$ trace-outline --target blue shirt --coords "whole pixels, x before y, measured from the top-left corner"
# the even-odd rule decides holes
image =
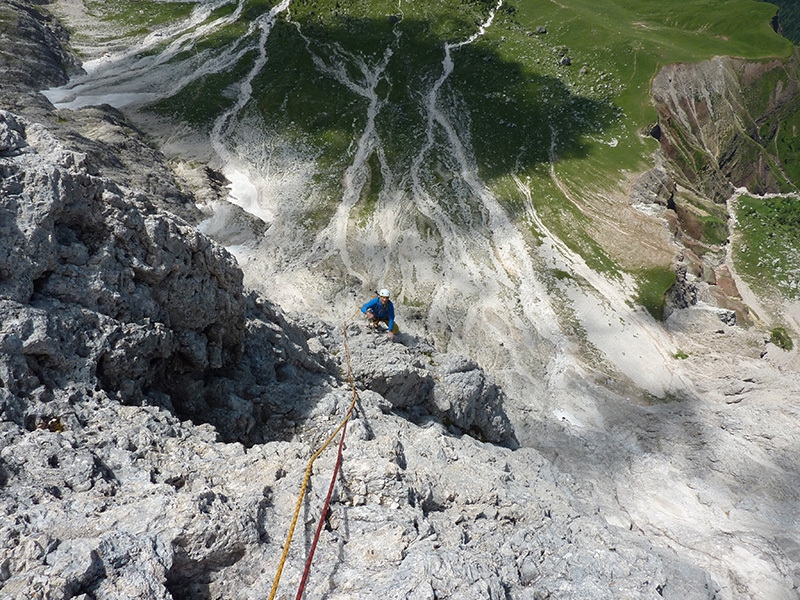
[[[393,329],[395,318],[393,304],[391,300],[387,301],[386,305],[381,304],[379,297],[376,297],[366,303],[361,308],[361,312],[366,314],[367,310],[372,309],[373,314],[378,321],[387,321],[389,332]]]

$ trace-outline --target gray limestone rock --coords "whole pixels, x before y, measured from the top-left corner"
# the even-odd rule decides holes
[[[512,426],[503,408],[503,393],[491,380],[489,376],[472,361],[460,356],[445,356],[441,365],[438,369],[437,383],[433,390],[432,401],[436,413],[463,431],[474,432],[478,437],[492,442],[513,444],[515,440]]]
[[[645,172],[635,180],[628,195],[630,199],[631,203],[642,203],[657,204],[667,208],[675,208],[673,197],[675,192],[675,183],[664,169],[654,168]]]
[[[580,460],[602,446],[617,447],[598,431],[563,447],[562,464],[572,461],[592,470],[576,481],[531,447],[516,448],[501,389],[469,358],[437,354],[429,344],[406,333],[393,344],[382,335],[349,328],[347,348],[341,332],[309,316],[289,315],[242,286],[242,274],[230,254],[152,200],[153,195],[179,187],[167,180],[146,191],[136,184],[149,166],[143,147],[134,148],[114,171],[115,155],[76,152],[77,131],[5,112],[0,129],[0,281],[0,599],[107,599],[265,598],[270,591],[306,472],[311,476],[279,589],[280,598],[295,592],[336,459],[335,443],[308,464],[356,399],[330,509],[325,518],[306,596],[334,598],[605,599],[720,598],[720,587],[692,556],[653,543],[629,513],[609,512],[579,490],[606,485],[609,462]],[[694,423],[687,417],[670,429],[653,427],[667,414],[654,410],[637,438],[624,441],[641,450],[625,468],[641,471],[639,485],[656,478],[646,461],[664,444],[678,444]],[[79,130],[97,124],[106,140],[122,134],[104,110],[81,111]],[[25,1],[13,4],[41,29],[48,22]],[[699,440],[691,450],[719,463],[729,460]],[[349,350],[358,394],[352,398],[345,358]],[[634,502],[627,500],[637,522],[654,529]],[[636,500],[638,489],[614,491]],[[40,35],[40,43],[53,44],[57,36]],[[739,426],[732,417],[718,431]],[[777,482],[774,488],[791,500],[791,494]],[[116,174],[138,168],[123,181]],[[761,469],[748,480],[755,489]]]
[[[19,151],[27,145],[24,138],[24,129],[17,120],[14,115],[4,110],[0,110],[0,155],[7,154],[11,154]]]
[[[163,214],[136,194],[90,172],[85,161],[21,118],[30,146],[23,155],[0,158],[0,168],[14,175],[4,180],[3,212],[11,235],[1,241],[8,273],[2,281],[0,477],[0,598],[142,598],[265,597],[269,592],[308,458],[343,418],[350,403],[342,333],[306,316],[290,316],[242,288],[240,273],[227,253],[175,218]],[[572,496],[562,476],[531,448],[514,451],[480,441],[465,433],[511,445],[514,434],[504,413],[502,392],[475,363],[457,356],[438,356],[429,345],[408,335],[393,345],[384,335],[362,332],[357,325],[347,334],[359,399],[349,425],[342,469],[320,542],[308,593],[313,596],[360,598],[431,598],[453,593],[466,599],[566,596],[576,598],[658,598],[662,589],[698,590],[707,584],[706,575],[654,549],[640,534],[607,526]],[[281,585],[282,591],[297,585],[303,562],[303,549],[312,532],[336,454],[331,447],[312,469],[312,483]],[[10,244],[20,244],[27,252],[13,253]]]
[[[0,499],[0,598],[41,597],[143,598],[248,597],[267,595],[308,456],[327,438],[350,404],[342,333],[307,316],[288,315],[242,288],[240,272],[229,254],[179,220],[160,212],[142,196],[94,173],[83,157],[66,149],[44,129],[14,116],[28,141],[24,154],[0,158],[4,174],[3,216],[9,235],[3,238],[2,322],[0,329],[3,428],[0,473],[4,493]],[[503,393],[475,363],[457,356],[438,356],[427,343],[407,336],[392,344],[383,334],[362,332],[356,325],[348,331],[348,347],[360,396],[349,427],[343,466],[310,584],[310,594],[357,598],[435,597],[452,592],[466,599],[569,595],[573,597],[655,597],[673,564],[636,535],[608,530],[588,515],[538,453],[491,446],[464,434],[513,445],[514,435],[503,408]],[[334,458],[331,450],[319,459],[299,535],[307,539],[325,487],[316,477],[331,470]],[[296,585],[303,559],[294,546],[282,585]],[[693,590],[699,575],[688,570],[675,576],[678,584]],[[617,590],[606,590],[610,569],[628,574]],[[608,547],[631,549],[627,555],[605,549],[596,561],[598,535]]]
[[[354,379],[359,388],[376,392],[386,399],[394,409],[414,409],[415,414],[426,412],[462,432],[468,433],[491,442],[516,445],[513,428],[504,410],[502,392],[492,380],[476,363],[461,356],[433,355],[427,345],[405,337],[406,343],[390,343],[383,333],[352,326],[349,333],[351,362]]]

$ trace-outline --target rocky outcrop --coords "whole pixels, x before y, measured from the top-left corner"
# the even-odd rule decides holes
[[[241,598],[268,595],[307,459],[346,412],[351,397],[343,376],[349,354],[360,393],[356,412],[349,426],[344,465],[317,554],[309,594],[367,598],[433,597],[449,594],[468,599],[523,597],[625,598],[662,597],[667,589],[680,590],[680,598],[711,598],[716,587],[704,572],[655,549],[642,536],[599,519],[568,492],[570,483],[533,450],[498,447],[477,439],[517,446],[500,390],[475,363],[459,356],[439,355],[426,342],[401,333],[398,344],[352,323],[345,332],[307,316],[290,317],[242,287],[242,274],[229,254],[181,220],[156,209],[142,194],[103,177],[87,157],[67,149],[41,125],[5,111],[0,114],[1,259],[0,449],[0,598]],[[307,538],[325,486],[313,484],[298,536]],[[296,586],[303,563],[301,539],[290,554],[283,585]],[[322,456],[314,473],[331,471],[334,454]]]
[[[702,304],[714,309],[726,323],[753,324],[753,317],[740,296],[733,278],[721,258],[724,254],[725,224],[706,198],[724,205],[736,188],[746,188],[753,194],[796,191],[781,162],[776,138],[782,123],[794,115],[800,102],[797,56],[787,61],[755,62],[723,57],[695,64],[677,64],[664,66],[651,83],[651,93],[659,118],[649,133],[661,143],[660,167],[645,172],[634,183],[629,194],[632,203],[647,212],[654,212],[665,218],[682,249],[675,266],[677,281],[667,296],[666,317],[674,310]],[[719,223],[706,230],[707,224],[715,219]]]
[[[37,8],[33,3],[22,1],[18,2],[5,2],[0,8],[0,47],[4,48],[0,60],[0,79],[4,82],[0,89],[0,100],[5,108],[20,109],[38,109],[46,111],[48,103],[34,91],[66,83],[70,74],[77,72],[81,63],[68,49],[68,33],[58,21]]]
[[[435,355],[433,346],[416,340],[405,334],[399,336],[406,344],[391,344],[385,336],[374,332],[362,336],[359,325],[350,325],[351,349],[354,378],[359,387],[379,392],[393,409],[402,409],[415,416],[434,416],[450,427],[453,433],[469,433],[480,439],[513,447],[518,446],[512,426],[503,408],[504,394],[493,381],[476,363],[461,356]]]
[[[675,209],[674,197],[675,191],[675,184],[671,177],[664,169],[658,168],[653,168],[640,175],[634,182],[628,195],[632,204],[655,204],[666,208]]]
[[[268,596],[311,445],[298,440],[251,447],[216,442],[214,430],[181,422],[162,409],[119,405],[98,393],[92,402],[64,405],[60,425],[20,432],[5,430],[0,528],[3,544],[0,598],[239,598]],[[360,410],[350,425],[341,479],[318,548],[307,593],[313,598],[333,594],[354,598],[434,597],[448,594],[467,599],[568,596],[572,598],[662,598],[711,598],[716,588],[702,572],[654,550],[641,538],[599,520],[563,491],[567,483],[534,450],[512,451],[452,437],[435,422],[421,427],[381,410],[378,395],[365,391]],[[281,594],[294,593],[303,565],[303,550],[325,491],[325,484],[313,487],[282,579]],[[347,398],[334,394],[320,397],[320,405],[336,407],[330,416],[342,417]],[[333,452],[321,458],[315,470],[323,475],[332,471]]]
[[[54,132],[29,118],[0,112],[0,229],[0,304],[0,380],[0,486],[0,598],[193,598],[265,596],[270,587],[307,458],[345,412],[350,398],[341,376],[345,368],[342,331],[305,316],[290,316],[243,288],[241,273],[230,255],[179,218],[161,211],[144,192],[107,178],[108,164],[73,149],[69,131]],[[360,400],[349,430],[344,466],[310,584],[312,594],[397,598],[455,593],[466,599],[562,594],[577,597],[641,597],[642,589],[655,596],[667,586],[706,589],[706,574],[677,564],[640,537],[596,519],[568,491],[568,483],[533,450],[516,451],[476,441],[473,436],[514,446],[514,433],[503,410],[503,393],[475,363],[457,356],[438,356],[426,342],[408,336],[396,345],[353,324],[348,331]],[[283,585],[296,584],[302,562],[295,543]],[[606,579],[622,572],[630,574],[609,594]],[[312,486],[309,506],[319,506],[321,486]],[[331,469],[331,454],[321,457],[319,469]],[[92,119],[92,110],[75,118]]]
[[[459,429],[491,442],[508,444],[515,448],[516,442],[512,426],[504,410],[504,394],[488,375],[481,370],[475,362],[460,356],[444,356],[438,370],[439,376],[438,385],[433,389],[432,412]]]
[[[50,398],[65,386],[103,392],[125,404],[158,404],[183,417],[215,424],[223,439],[254,443],[269,435],[254,426],[269,419],[269,409],[255,399],[264,396],[265,390],[306,384],[309,377],[329,378],[336,370],[330,358],[315,359],[299,329],[289,324],[267,303],[245,292],[240,269],[230,254],[184,222],[156,209],[143,194],[120,186],[99,174],[86,156],[64,148],[45,128],[4,111],[0,112],[0,135],[6,148],[0,156],[0,226],[3,242],[0,252],[0,300],[3,306],[0,367],[7,412],[22,427],[50,417],[37,414],[47,407],[26,407],[25,397]]]
[[[724,262],[708,257],[702,259],[686,248],[676,261],[676,282],[667,293],[665,312],[665,319],[669,317],[675,309],[683,309],[702,305],[707,307],[719,317],[722,322],[729,325],[749,326],[753,324],[753,317],[750,310],[743,301],[733,278]]]

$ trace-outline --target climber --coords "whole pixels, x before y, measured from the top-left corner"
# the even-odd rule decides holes
[[[387,334],[390,340],[393,340],[395,334],[399,333],[399,328],[393,319],[395,319],[393,303],[390,299],[390,291],[387,289],[383,289],[378,292],[376,292],[377,296],[366,303],[361,308],[361,312],[365,314],[370,327],[377,328],[379,322],[385,323],[387,327]]]

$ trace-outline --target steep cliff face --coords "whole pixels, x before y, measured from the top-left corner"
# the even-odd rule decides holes
[[[81,62],[68,49],[68,33],[59,21],[36,9],[35,3],[23,2],[4,2],[0,9],[0,43],[4,51],[0,55],[0,74],[3,80],[0,96],[6,108],[32,108],[37,106],[47,108],[41,97],[32,92],[45,86],[64,84],[70,75],[78,71]]]
[[[706,311],[677,310],[668,323],[684,358],[655,357],[686,382],[688,400],[641,406],[572,368],[569,355],[557,356],[541,373],[552,380],[552,398],[529,393],[514,408],[493,378],[469,358],[438,354],[428,341],[405,331],[395,343],[350,321],[345,329],[305,314],[286,314],[247,287],[232,255],[188,224],[197,214],[161,155],[118,112],[105,107],[56,111],[30,88],[17,88],[0,120],[0,598],[152,599],[265,598],[269,593],[309,458],[343,417],[353,396],[344,375],[350,362],[359,394],[330,511],[326,516],[308,591],[309,598],[513,598],[748,599],[759,595],[790,600],[797,590],[797,420],[793,407],[800,385],[789,360],[757,332],[732,327]],[[330,450],[315,463],[280,592],[296,589],[335,458]],[[641,180],[640,193],[672,210],[680,200],[671,178],[656,170]],[[594,303],[589,309],[598,337],[609,337],[606,316]],[[640,327],[622,353],[633,354],[650,330]],[[29,3],[16,2],[13,10],[36,12]]]
[[[3,310],[3,388],[11,407],[30,396],[49,398],[58,390],[69,385],[106,393],[128,404],[148,402],[174,408],[181,414],[212,420],[213,406],[223,400],[218,381],[208,372],[218,373],[221,380],[240,361],[244,347],[247,306],[240,272],[232,256],[180,220],[158,212],[142,194],[119,186],[98,175],[86,156],[66,149],[43,127],[4,111],[0,115],[2,178],[3,249],[0,267]],[[27,409],[19,408],[18,424],[24,426],[38,421]],[[235,439],[235,427],[223,427]]]
[[[711,598],[717,586],[704,570],[656,549],[637,532],[607,524],[572,495],[570,481],[534,450],[495,446],[476,439],[517,447],[500,388],[473,362],[462,357],[438,355],[429,344],[406,334],[394,345],[383,335],[349,324],[345,349],[343,332],[306,316],[289,317],[242,286],[242,275],[230,254],[178,218],[156,209],[143,194],[104,177],[85,155],[68,149],[42,125],[0,110],[0,482],[0,598],[113,598],[170,599],[266,597],[271,585],[307,458],[345,414],[351,392],[339,377],[351,361],[360,399],[350,424],[345,463],[320,545],[310,593],[356,598],[408,598],[455,594],[469,600],[561,594],[576,598],[657,598],[668,586],[687,598]],[[298,584],[304,544],[296,542],[286,570],[286,586]],[[313,486],[308,506],[319,507],[322,491]],[[334,458],[330,451],[319,463],[329,473]]]
[[[135,185],[144,173],[166,173],[164,165],[112,110],[92,109],[37,121],[43,103],[26,105],[23,85],[10,105],[25,107],[26,116],[0,109],[0,487],[0,598],[192,598],[266,596],[274,574],[286,517],[293,505],[310,448],[327,435],[330,423],[343,417],[349,397],[338,376],[345,366],[341,333],[309,317],[289,318],[268,301],[243,289],[242,274],[231,255],[178,217],[158,209],[175,207],[162,192],[178,188],[173,178],[159,188]],[[597,540],[617,538],[603,523],[575,516],[583,512],[569,493],[554,492],[561,476],[533,451],[515,456],[507,449],[479,444],[462,433],[513,445],[515,436],[503,409],[503,392],[471,360],[439,356],[425,343],[388,344],[384,337],[350,326],[350,347],[362,398],[351,424],[345,475],[327,522],[334,535],[320,544],[323,575],[311,584],[316,593],[351,589],[353,579],[360,582],[356,597],[393,597],[458,590],[464,598],[504,597],[506,588],[565,589],[559,569],[544,567],[574,549],[577,558],[565,568],[579,572]],[[642,581],[707,581],[703,572],[668,567],[643,538],[630,540],[635,558],[620,559],[608,549],[605,564],[641,573]],[[504,484],[512,468],[505,458],[522,462],[514,471],[527,482],[507,495]],[[587,594],[601,584],[598,576],[582,577],[577,592]],[[296,584],[300,560],[293,560],[286,577]],[[460,485],[468,476],[481,481],[467,493]],[[461,547],[464,538],[481,540],[477,551]],[[124,152],[107,142],[114,135],[124,136]],[[340,561],[348,566],[347,575],[336,575]],[[432,577],[418,577],[423,563]],[[508,556],[499,566],[496,551]],[[639,582],[619,588],[637,590]]]
[[[781,128],[794,128],[800,94],[798,79],[798,58],[796,54],[792,60],[756,62],[723,57],[695,64],[678,64],[665,66],[652,81],[653,102],[659,115],[659,126],[654,135],[661,143],[662,151],[673,166],[676,180],[683,186],[717,202],[724,202],[737,187],[746,187],[751,193],[758,194],[797,191],[787,170],[794,167],[783,162],[775,139]]]
[[[795,150],[800,102],[800,84],[798,80],[798,56],[796,52],[789,60],[749,61],[725,57],[692,64],[674,64],[663,67],[652,81],[653,103],[658,113],[658,122],[649,133],[660,142],[660,166],[642,175],[632,187],[631,196],[634,202],[660,206],[680,248],[675,267],[677,282],[668,292],[666,313],[702,303],[718,308],[724,320],[749,327],[759,318],[748,305],[737,286],[730,254],[732,206],[727,204],[734,194],[743,191],[755,195],[797,192],[798,169]]]

